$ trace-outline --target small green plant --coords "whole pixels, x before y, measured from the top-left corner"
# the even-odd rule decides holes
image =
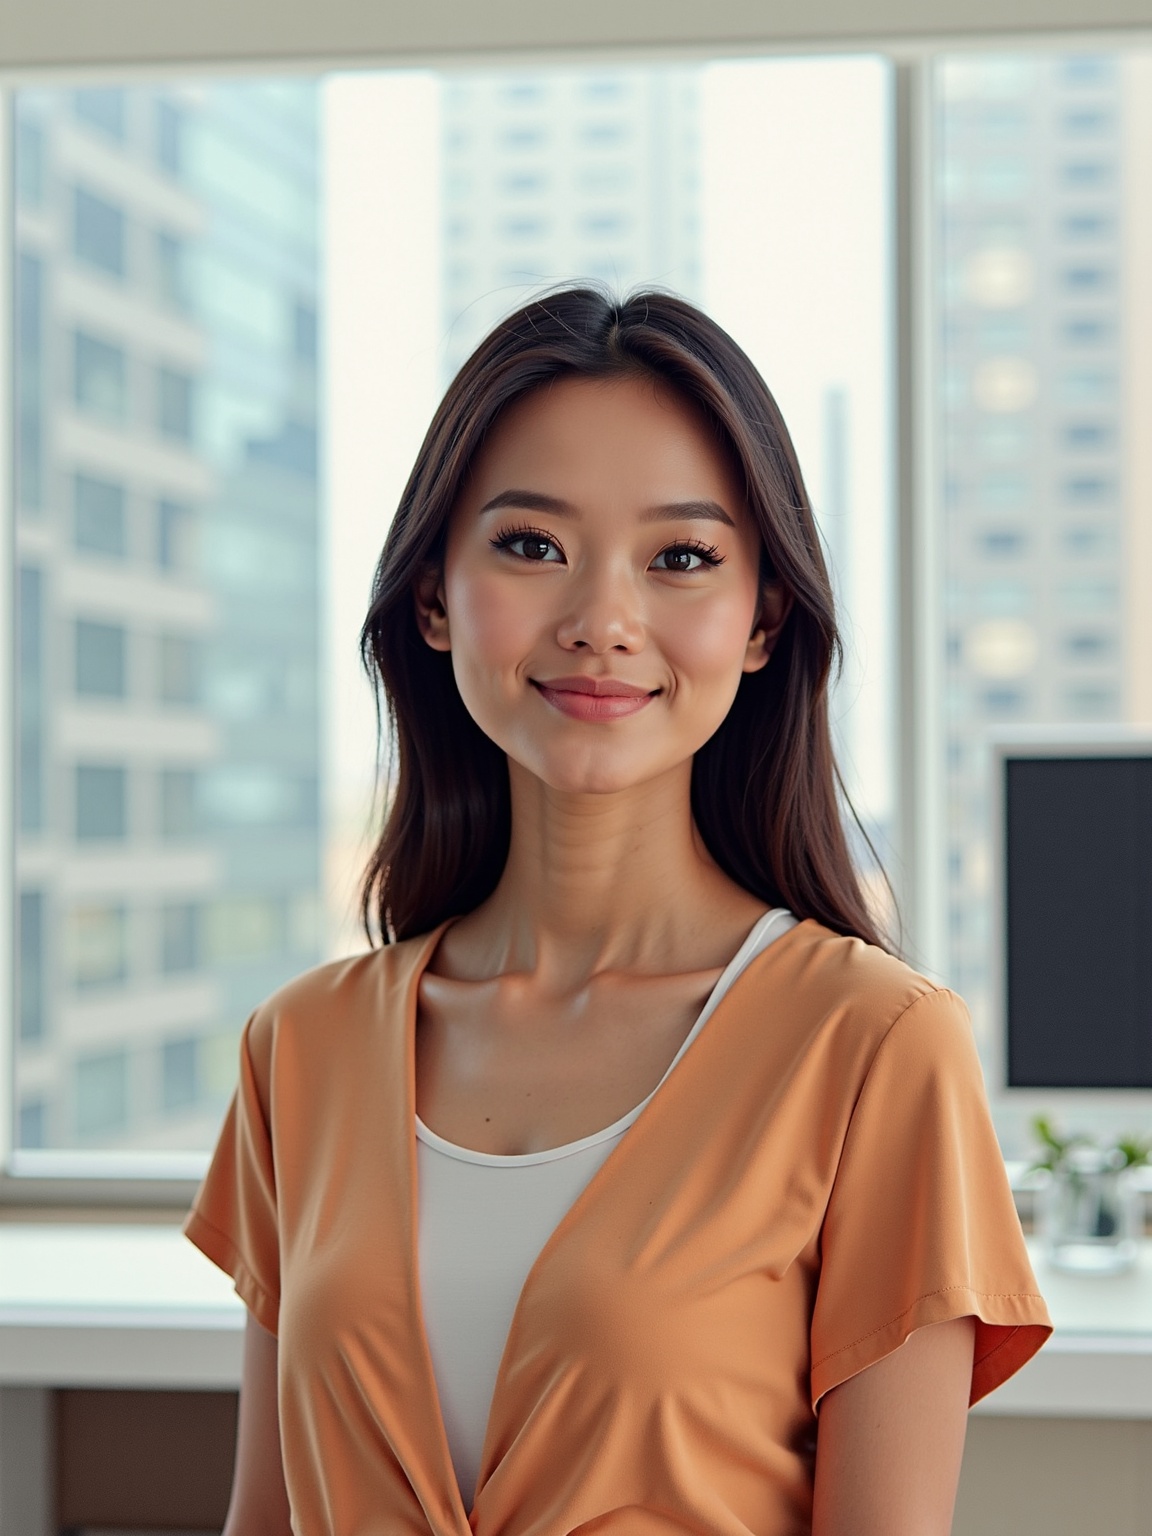
[[[1030,1166],[1029,1172],[1044,1170],[1055,1172],[1064,1166],[1071,1150],[1081,1147],[1094,1147],[1109,1156],[1117,1170],[1145,1166],[1152,1162],[1152,1137],[1141,1139],[1126,1135],[1111,1141],[1096,1139],[1082,1134],[1063,1136],[1055,1128],[1051,1120],[1043,1115],[1036,1115],[1031,1122],[1032,1133],[1039,1144],[1039,1154]]]

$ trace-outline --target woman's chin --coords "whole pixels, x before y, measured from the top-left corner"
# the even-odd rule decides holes
[[[577,796],[609,796],[640,790],[667,771],[671,765],[611,761],[610,754],[604,753],[578,760],[571,757],[520,765],[553,793]]]

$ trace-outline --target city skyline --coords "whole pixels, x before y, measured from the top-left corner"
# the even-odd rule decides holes
[[[234,1082],[236,1043],[246,1012],[289,972],[319,958],[317,619],[284,612],[286,599],[318,613],[316,128],[314,87],[271,84],[21,92],[17,100],[19,713],[20,735],[18,1146],[29,1153],[60,1147],[180,1149],[209,1144]]]

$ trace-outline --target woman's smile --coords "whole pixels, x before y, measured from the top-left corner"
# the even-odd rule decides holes
[[[530,679],[531,683],[549,704],[574,719],[593,721],[615,720],[639,713],[661,690],[649,690],[611,678],[598,679],[575,676],[548,680]]]

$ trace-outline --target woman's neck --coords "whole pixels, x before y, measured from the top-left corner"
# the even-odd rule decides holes
[[[602,971],[649,971],[659,974],[723,966],[741,936],[764,909],[765,904],[735,884],[716,865],[695,828],[690,811],[690,762],[654,781],[618,794],[560,795],[513,763],[511,770],[512,832],[508,861],[495,893],[459,927],[473,965],[482,973],[530,972],[546,985],[563,990]]]

